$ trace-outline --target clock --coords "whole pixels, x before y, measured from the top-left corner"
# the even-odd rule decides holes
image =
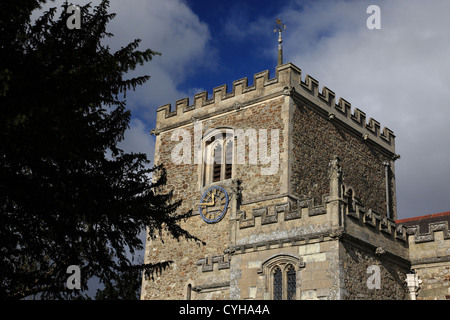
[[[227,209],[229,198],[228,200],[228,195],[225,189],[219,186],[214,186],[205,191],[205,192],[201,198],[199,206],[199,211],[202,218],[205,222],[210,223],[214,223],[219,221],[225,214]]]

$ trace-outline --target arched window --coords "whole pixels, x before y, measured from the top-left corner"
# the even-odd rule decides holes
[[[296,278],[297,274],[296,270],[294,266],[290,264],[286,264],[285,262],[281,262],[272,267],[273,273],[272,278],[273,282],[272,287],[272,296],[273,300],[294,300],[296,296],[297,284]]]
[[[305,266],[305,265],[300,258],[290,254],[281,254],[272,257],[263,262],[259,271],[259,273],[265,275],[266,279],[266,291],[270,299],[279,300],[293,300],[297,299],[297,278],[299,275],[299,270]]]
[[[212,183],[230,179],[232,178],[233,166],[234,135],[234,132],[230,129],[217,129],[205,135],[203,143],[204,160],[203,169],[203,187]]]

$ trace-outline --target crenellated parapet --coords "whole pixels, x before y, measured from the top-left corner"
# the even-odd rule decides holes
[[[357,108],[351,109],[351,104],[343,98],[336,99],[335,93],[325,86],[319,92],[319,82],[307,74],[303,81],[301,77],[301,69],[290,63],[277,66],[275,77],[271,79],[268,70],[253,75],[253,85],[248,85],[248,79],[244,78],[234,81],[230,91],[226,84],[215,88],[210,96],[207,91],[195,94],[192,102],[187,98],[177,100],[174,107],[170,104],[160,106],[157,111],[157,121],[155,134],[183,125],[191,123],[193,119],[201,121],[213,116],[231,112],[238,112],[259,102],[276,97],[288,96],[294,98],[297,103],[301,103],[317,110],[331,121],[336,121],[360,134],[361,139],[370,140],[395,153],[395,135],[391,130],[385,127],[381,129],[380,123],[371,117],[367,122],[365,112]]]
[[[350,207],[348,204],[349,199],[344,196],[344,210],[345,216],[352,220],[356,222],[361,226],[365,226],[364,230],[368,231],[372,231],[376,233],[381,233],[385,235],[389,238],[404,242],[407,240],[407,230],[404,226],[395,224],[395,221],[375,211],[370,208],[367,208],[356,199],[353,200],[353,207],[350,211]]]
[[[209,272],[215,270],[220,270],[229,269],[230,267],[230,261],[228,256],[222,255],[216,255],[218,256],[206,257],[198,260],[196,263],[197,266],[201,266],[201,271],[204,272]],[[218,265],[215,269],[214,265]]]
[[[295,95],[300,101],[313,107],[317,108],[327,116],[330,121],[339,121],[346,124],[353,129],[359,132],[364,140],[370,139],[380,144],[394,153],[395,147],[395,136],[392,130],[386,127],[382,129],[380,124],[376,119],[370,118],[366,122],[366,113],[355,107],[352,113],[351,103],[341,97],[336,101],[336,96],[334,92],[328,88],[324,86],[321,92],[319,90],[319,82],[306,74],[305,80],[300,82],[300,86],[295,86],[293,91]]]
[[[230,92],[226,84],[214,88],[211,97],[206,91],[196,94],[191,105],[189,98],[184,98],[176,101],[174,110],[171,104],[160,106],[157,110],[157,125],[156,130],[162,130],[175,124],[179,125],[184,122],[189,122],[193,118],[201,120],[217,114],[241,109],[249,104],[267,97],[269,95],[281,95],[283,92],[283,87],[280,88],[280,73],[284,73],[287,71],[277,67],[277,76],[271,79],[268,70],[255,74],[253,78],[253,85],[249,86],[247,77],[234,81]]]
[[[449,230],[448,223],[447,221],[443,221],[441,222],[430,223],[429,226],[429,232],[421,234],[419,231],[419,227],[417,226],[411,226],[407,228],[408,235],[414,235],[414,239],[415,243],[419,243],[426,242],[435,241],[435,232],[440,231],[444,232],[443,233],[443,239],[450,239],[450,234]]]
[[[263,225],[277,223],[282,220],[285,221],[300,219],[304,215],[310,216],[322,215],[327,213],[325,204],[315,205],[315,199],[306,199],[308,200],[296,201],[294,202],[290,201],[283,203],[268,206],[264,206],[254,209],[249,213],[243,211],[239,213],[239,228],[242,229],[256,226],[256,217],[260,218],[260,224]],[[324,195],[322,203],[324,203],[328,200],[328,195]]]
[[[428,220],[437,220],[431,217],[422,221],[418,220],[414,221],[414,220],[403,222],[405,223],[400,222],[400,225],[406,224],[407,234],[413,237],[413,242],[417,244],[422,243],[436,241],[435,233],[441,231],[442,233],[442,239],[438,240],[450,240],[450,232],[449,225],[450,215],[446,215],[448,216],[443,216],[441,221],[425,221]]]
[[[444,263],[444,269],[447,268],[450,261],[450,232],[449,228],[450,222],[450,212],[445,212],[436,214],[398,220],[397,224],[402,226],[406,229],[409,245],[409,254],[413,269],[420,269],[429,264],[439,264]],[[422,278],[427,279],[428,276],[421,274]]]

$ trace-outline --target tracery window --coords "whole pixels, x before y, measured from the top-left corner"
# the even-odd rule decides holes
[[[267,298],[275,300],[293,300],[297,299],[297,280],[299,269],[304,267],[304,264],[299,257],[289,254],[281,254],[270,258],[263,263],[259,272],[266,276],[266,291],[268,295]]]
[[[230,179],[232,178],[233,166],[234,135],[232,130],[223,129],[219,130],[217,129],[205,136],[203,148],[204,152],[203,177],[203,187],[212,183]]]
[[[288,264],[288,265],[275,266],[273,270],[273,300],[295,300],[296,296],[296,278],[297,274],[295,269],[292,265]]]

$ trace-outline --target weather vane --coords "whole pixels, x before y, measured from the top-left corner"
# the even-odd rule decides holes
[[[282,44],[282,32],[286,29],[286,25],[282,24],[282,20],[277,18],[276,21],[276,27],[274,30],[274,32],[278,32],[279,33],[278,42],[278,65],[284,64],[283,63]]]

